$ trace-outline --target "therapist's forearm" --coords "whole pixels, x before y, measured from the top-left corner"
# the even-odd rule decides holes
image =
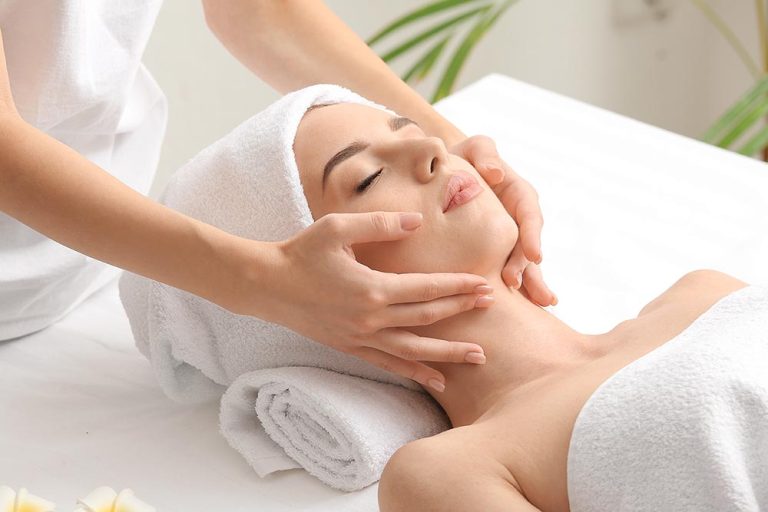
[[[242,63],[276,90],[284,93],[316,83],[334,83],[344,86],[417,122],[430,135],[442,137],[450,146],[466,137],[461,131],[443,117],[419,94],[399,78],[375,52],[320,0],[203,0],[207,24],[226,48]]]
[[[240,255],[232,246],[236,238],[219,229],[191,218],[155,202],[127,186],[70,148],[17,117],[0,115],[0,210],[52,239],[77,251],[116,266],[201,296],[225,307],[227,303],[226,292],[241,285],[229,262]]]

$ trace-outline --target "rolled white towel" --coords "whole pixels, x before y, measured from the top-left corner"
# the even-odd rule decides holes
[[[390,457],[398,448],[411,441],[436,434],[450,428],[450,421],[438,404],[427,393],[417,393],[398,385],[386,384],[313,367],[291,367],[253,371],[240,376],[227,390],[221,399],[220,422],[221,432],[231,446],[238,450],[261,477],[275,470],[302,467],[328,485],[344,491],[358,490],[377,481]],[[254,418],[276,444],[265,444],[263,436],[253,436]]]

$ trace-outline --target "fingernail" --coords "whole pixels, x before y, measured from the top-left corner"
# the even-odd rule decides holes
[[[475,307],[485,307],[489,306],[495,302],[495,298],[493,296],[489,295],[484,295],[477,298],[475,303]]]
[[[516,288],[518,288],[521,286],[522,282],[522,276],[523,272],[521,271],[516,274]]]
[[[493,288],[491,286],[487,285],[479,285],[474,289],[474,293],[485,295],[489,294],[493,292]]]
[[[557,305],[559,301],[556,295],[553,294],[553,300],[552,304],[555,305]]]
[[[486,357],[483,353],[477,352],[469,352],[465,357],[465,361],[470,363],[481,364],[486,364]]]
[[[439,381],[435,379],[429,379],[428,381],[428,385],[433,388],[439,392],[443,392],[445,388],[444,384]]]
[[[535,262],[537,265],[540,264],[543,259],[543,255],[541,251],[540,252],[537,261]]]
[[[401,227],[406,230],[413,230],[420,226],[422,221],[422,213],[401,213],[400,216]]]

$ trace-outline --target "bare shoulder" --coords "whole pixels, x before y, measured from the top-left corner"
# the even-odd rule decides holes
[[[453,511],[466,510],[469,503],[473,503],[480,510],[500,510],[520,512],[539,511],[524,496],[517,483],[505,466],[497,457],[493,449],[494,443],[505,442],[501,439],[488,440],[488,433],[480,425],[472,424],[451,429],[431,437],[415,440],[399,448],[391,457],[385,467],[379,483],[379,504],[381,512],[393,512],[418,509],[425,510],[422,506],[431,505],[427,510]]]
[[[749,285],[749,284],[723,272],[711,269],[699,269],[685,274],[669,288],[645,306],[638,315],[639,317],[658,310],[665,306],[677,304],[690,304],[692,301],[702,306],[709,307],[723,297],[737,290]]]

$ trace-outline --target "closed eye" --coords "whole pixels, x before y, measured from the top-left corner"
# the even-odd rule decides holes
[[[356,191],[358,194],[364,192],[382,172],[383,168],[377,171],[366,178],[356,187]]]

